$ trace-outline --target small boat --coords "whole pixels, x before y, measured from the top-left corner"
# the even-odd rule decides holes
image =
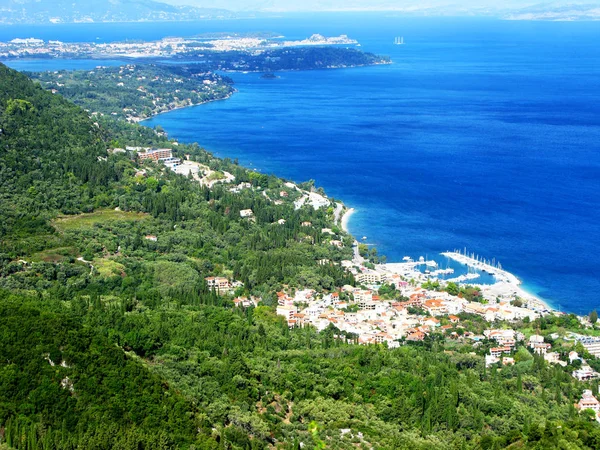
[[[406,256],[401,259],[404,261],[412,261],[412,258],[408,256]]]
[[[367,240],[367,238],[368,237],[364,236],[363,235],[362,240]]]
[[[396,37],[394,41],[394,44],[397,45],[404,45],[404,38],[402,37]]]

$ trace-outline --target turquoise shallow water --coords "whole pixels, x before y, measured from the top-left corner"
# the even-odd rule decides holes
[[[232,74],[239,92],[228,100],[164,114],[145,123],[151,126],[160,124],[176,139],[200,142],[218,155],[238,158],[243,164],[299,181],[312,178],[330,194],[358,209],[349,226],[355,236],[365,236],[393,261],[406,256],[431,256],[445,250],[466,247],[483,256],[500,260],[505,268],[524,279],[526,288],[568,311],[583,312],[599,307],[600,278],[597,271],[600,234],[598,199],[600,192],[600,139],[600,23],[550,23],[417,19],[408,21],[391,17],[343,15],[285,18],[276,20],[227,22],[228,30],[270,30],[301,38],[316,32],[330,35],[346,33],[360,40],[363,49],[392,56],[394,65],[344,70],[284,73],[277,80],[263,80],[256,74]],[[138,28],[137,38],[160,37],[174,30]],[[99,28],[78,28],[77,35],[96,34]],[[194,29],[214,30],[217,24],[196,24]],[[393,38],[404,35],[405,46],[393,46]],[[190,23],[179,34],[194,27]]]

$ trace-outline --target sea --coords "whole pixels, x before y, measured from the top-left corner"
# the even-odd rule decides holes
[[[559,310],[584,314],[600,307],[600,27],[600,22],[545,22],[460,18],[405,18],[393,14],[338,14],[288,15],[263,19],[154,24],[89,24],[24,27],[0,27],[0,42],[18,37],[100,42],[196,35],[209,32],[277,32],[292,40],[318,33],[328,36],[346,34],[359,41],[361,50],[392,57],[393,64],[361,68],[279,73],[277,79],[264,79],[255,73],[229,73],[238,92],[230,99],[166,113],[143,123],[148,126],[161,125],[171,137],[184,142],[197,142],[220,157],[235,158],[248,167],[299,182],[311,179],[333,197],[356,209],[348,224],[351,232],[386,255],[388,261],[401,261],[403,257],[437,259],[442,268],[450,264],[438,253],[458,249],[497,261],[523,281],[523,287]],[[17,70],[89,69],[99,65],[114,65],[120,61],[8,61]],[[396,37],[404,37],[404,45],[394,45]]]

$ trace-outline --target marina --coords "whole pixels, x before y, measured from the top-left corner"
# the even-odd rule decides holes
[[[476,284],[488,298],[511,299],[519,298],[525,301],[529,308],[538,311],[550,311],[552,309],[545,301],[523,289],[521,280],[513,274],[503,269],[499,262],[494,262],[495,266],[489,261],[474,254],[469,255],[465,248],[462,253],[458,250],[445,252],[441,255],[458,262],[472,269],[487,273],[493,276],[495,281],[493,284]],[[459,281],[465,281],[468,279],[475,279],[476,277],[469,275]]]

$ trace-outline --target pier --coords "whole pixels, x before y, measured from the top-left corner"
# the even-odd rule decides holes
[[[521,284],[521,281],[514,275],[502,269],[502,265],[494,260],[487,260],[474,254],[469,255],[465,248],[464,253],[457,250],[450,252],[450,251],[442,253],[442,255],[458,262],[466,265],[471,268],[485,272],[493,276],[497,282],[505,282],[517,286]]]

